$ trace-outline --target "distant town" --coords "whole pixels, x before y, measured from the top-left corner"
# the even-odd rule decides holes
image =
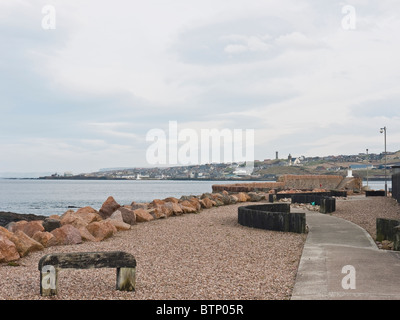
[[[353,175],[364,179],[379,180],[384,178],[385,172],[389,172],[393,166],[400,166],[400,151],[395,152],[391,152],[376,154],[360,153],[356,155],[346,155],[317,157],[306,157],[304,156],[294,157],[290,154],[284,158],[279,158],[277,151],[275,159],[254,160],[254,168],[252,172],[245,171],[246,163],[215,163],[196,165],[165,167],[141,168],[104,168],[96,172],[88,173],[81,173],[75,175],[71,172],[57,173],[47,176],[40,177],[39,179],[57,179],[130,180],[192,180],[196,179],[201,180],[260,180],[275,181],[280,175],[287,174],[317,174],[346,175],[350,169]]]

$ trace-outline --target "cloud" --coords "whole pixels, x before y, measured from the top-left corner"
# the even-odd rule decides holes
[[[389,129],[388,149],[397,149],[400,130],[398,109],[399,99],[399,20],[400,6],[391,2],[353,1],[357,15],[356,30],[346,31],[341,26],[343,3],[314,1],[256,1],[251,3],[240,0],[212,2],[175,0],[166,4],[155,1],[143,3],[119,0],[113,6],[104,1],[69,1],[65,3],[54,2],[57,13],[57,29],[45,31],[41,27],[43,1],[2,1],[0,13],[0,40],[4,46],[0,53],[0,108],[2,123],[0,130],[0,149],[10,157],[0,164],[5,171],[31,170],[23,159],[24,150],[30,154],[32,167],[40,171],[58,167],[76,171],[94,170],[98,167],[140,166],[146,164],[146,133],[153,128],[166,128],[169,121],[177,121],[182,128],[255,129],[256,158],[274,157],[275,151],[313,155],[318,152],[341,153],[361,149],[370,141],[370,149],[381,147],[381,138],[374,128],[386,125]]]

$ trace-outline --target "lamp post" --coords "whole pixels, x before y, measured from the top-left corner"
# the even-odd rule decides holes
[[[384,167],[385,175],[385,196],[387,196],[387,159],[386,142],[386,133],[387,129],[386,126],[380,129],[380,133],[384,133],[384,137],[385,157],[385,169]]]
[[[367,163],[367,190],[369,190],[369,170],[368,172],[369,168],[368,168],[369,166],[369,160],[368,153],[368,149],[366,149]]]

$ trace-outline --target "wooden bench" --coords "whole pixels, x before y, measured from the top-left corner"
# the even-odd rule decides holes
[[[40,272],[40,294],[43,296],[51,296],[57,294],[58,276],[59,269],[71,268],[78,269],[105,268],[116,268],[116,289],[122,291],[135,291],[136,275],[136,260],[132,255],[121,251],[114,251],[112,252],[85,252],[48,254],[42,257],[39,261],[38,268]]]

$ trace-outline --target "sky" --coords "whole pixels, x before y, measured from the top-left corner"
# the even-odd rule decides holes
[[[254,159],[259,160],[275,158],[275,151],[282,158],[303,156],[319,156],[364,153],[380,153],[384,151],[384,137],[379,128],[387,127],[387,151],[400,150],[400,2],[395,0],[370,1],[366,0],[281,0],[277,1],[239,0],[104,1],[94,0],[0,0],[0,172],[94,172],[101,168],[124,167],[143,167],[179,165],[167,157],[166,163],[155,164],[149,160],[149,151],[165,143],[169,153],[171,144],[170,125],[176,122],[179,140],[177,147],[184,149],[185,141],[199,147],[198,154],[205,152],[201,132],[207,130],[242,131],[244,140],[247,130],[253,130]],[[148,135],[151,130],[162,130],[166,135],[150,141]],[[183,134],[189,131],[195,134],[192,140]]]

